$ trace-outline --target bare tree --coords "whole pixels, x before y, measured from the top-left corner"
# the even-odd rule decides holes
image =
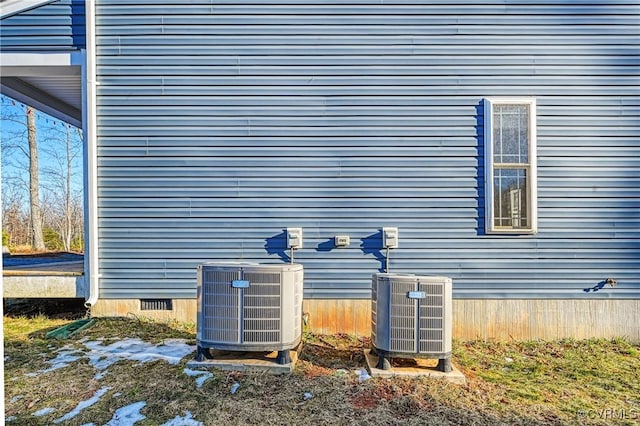
[[[26,107],[2,95],[1,119],[2,123],[2,183],[3,205],[3,231],[11,231],[9,239],[12,246],[32,246],[33,235],[29,198],[30,180],[28,171],[30,170],[30,153],[28,141],[28,126],[26,118]],[[21,220],[22,212],[28,217],[26,221]]]
[[[29,151],[29,174],[30,182],[29,186],[30,202],[32,237],[32,246],[34,250],[41,251],[45,250],[44,238],[42,227],[42,217],[40,208],[39,187],[39,174],[38,151],[37,136],[35,116],[35,109],[29,106],[26,109]]]
[[[14,247],[18,246],[31,245],[31,235],[29,213],[25,199],[28,193],[28,182],[24,174],[16,173],[16,170],[25,170],[29,166],[26,162],[28,155],[23,142],[26,138],[26,129],[24,112],[12,107],[12,101],[8,98],[1,96],[2,106],[1,112],[2,128],[1,161],[2,183],[2,218],[3,242],[5,234],[8,240],[7,244]]]
[[[2,121],[2,194],[3,234],[9,241],[10,246],[29,246],[35,250],[50,249],[83,250],[82,134],[79,129],[38,112],[5,96],[1,96],[2,106],[0,117]]]
[[[3,185],[2,192],[2,222],[3,234],[6,233],[9,237],[8,246],[16,246],[28,244],[31,239],[29,213],[24,209],[25,204],[23,198],[23,192],[17,191],[15,186],[11,185]]]
[[[79,165],[82,153],[82,135],[80,130],[66,123],[56,123],[51,127],[47,127],[47,137],[44,144],[43,150],[50,160],[43,171],[46,181],[43,186],[47,191],[46,203],[48,210],[45,219],[45,223],[56,231],[60,238],[64,250],[71,251],[74,240],[82,237],[83,222],[82,211],[82,190],[75,185],[72,180],[81,174],[74,171]]]

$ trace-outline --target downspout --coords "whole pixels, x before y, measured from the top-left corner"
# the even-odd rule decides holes
[[[99,245],[97,205],[98,201],[97,192],[97,147],[96,70],[95,10],[95,0],[85,0],[85,7],[86,46],[83,77],[84,104],[83,113],[85,148],[85,280],[88,276],[88,294],[84,306],[89,309],[97,303],[99,295],[99,266],[98,249]]]

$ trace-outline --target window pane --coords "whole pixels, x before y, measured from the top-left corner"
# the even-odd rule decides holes
[[[525,169],[504,169],[496,168],[494,171],[494,226],[498,227],[521,228],[529,228],[529,223],[528,214],[527,174]]]
[[[508,163],[525,164],[529,162],[528,157],[529,119],[530,109],[528,104],[498,104],[493,106],[493,136],[494,162],[499,163]]]

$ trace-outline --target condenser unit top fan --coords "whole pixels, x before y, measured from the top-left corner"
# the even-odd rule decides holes
[[[303,266],[299,264],[266,264],[223,262],[211,262],[198,265],[198,300],[197,341],[199,348],[217,349],[235,351],[280,351],[294,348],[300,342],[302,323]]]

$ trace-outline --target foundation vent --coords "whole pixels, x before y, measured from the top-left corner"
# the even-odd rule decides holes
[[[140,299],[140,310],[164,310],[169,311],[173,309],[172,299]]]

